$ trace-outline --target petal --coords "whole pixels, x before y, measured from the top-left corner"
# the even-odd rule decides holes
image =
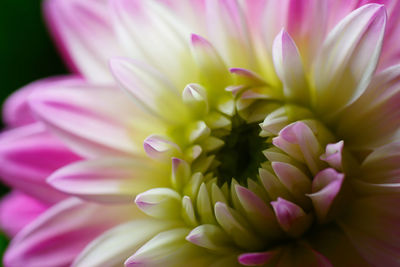
[[[400,231],[398,225],[400,219],[399,204],[399,198],[397,193],[392,195],[380,195],[362,198],[354,202],[348,209],[348,215],[340,220],[340,226],[346,234],[359,253],[372,265],[395,266],[399,264],[400,242]]]
[[[56,90],[42,90],[32,95],[30,99],[30,105],[40,119],[72,149],[78,153],[86,157],[94,157],[100,155],[110,155],[123,156],[135,153],[139,151],[142,152],[142,141],[157,125],[153,118],[141,112],[135,106],[127,97],[126,95],[111,88],[96,86],[84,85],[79,87],[59,88]]]
[[[139,194],[135,199],[135,202],[139,209],[141,209],[143,212],[152,217],[162,219],[179,219],[181,211],[181,197],[179,193],[169,188],[154,188]]]
[[[73,263],[72,266],[77,267],[85,267],[89,266],[93,267],[112,266],[122,266],[125,260],[131,255],[132,251],[136,251],[146,242],[159,233],[173,227],[174,223],[166,221],[153,220],[147,219],[142,219],[119,225],[105,232],[90,243],[78,256]]]
[[[176,122],[184,119],[187,113],[187,111],[183,105],[178,89],[170,82],[168,78],[154,68],[144,63],[127,58],[112,58],[110,61],[110,66],[113,74],[123,89],[133,96],[137,103],[150,112],[163,119],[170,122]]]
[[[225,252],[229,251],[230,239],[228,235],[219,227],[211,224],[204,224],[195,228],[186,236],[186,240],[198,246],[202,247],[216,251]]]
[[[193,60],[190,56],[190,50],[188,40],[190,33],[188,25],[188,20],[184,22],[182,18],[191,14],[176,14],[171,6],[167,7],[159,1],[121,0],[111,0],[110,4],[114,27],[120,43],[121,43],[127,56],[147,62],[169,76],[173,83],[180,88],[191,82],[195,82],[196,74],[195,67]],[[179,8],[183,8],[189,3],[171,3]]]
[[[3,108],[3,119],[5,123],[9,126],[14,127],[20,126],[31,123],[36,121],[33,113],[29,105],[28,99],[31,94],[37,90],[41,90],[44,88],[58,86],[65,86],[77,84],[81,84],[83,81],[81,78],[73,76],[69,76],[65,77],[49,78],[34,82],[22,88],[11,95],[5,102]]]
[[[400,170],[399,166],[400,158],[400,142],[395,142],[381,147],[373,151],[364,161],[361,167],[362,172],[362,176],[361,178],[365,181],[375,183],[400,183]]]
[[[254,193],[248,189],[237,184],[235,187],[237,195],[242,206],[247,216],[246,217],[249,221],[258,231],[269,238],[274,237],[280,234],[279,226],[276,222],[275,216],[273,211],[271,207],[269,206]]]
[[[65,198],[64,194],[48,185],[45,180],[49,175],[59,168],[81,159],[81,158],[70,151],[57,139],[47,132],[43,124],[39,123],[35,123],[7,131],[2,134],[0,140],[0,160],[2,163],[0,166],[0,176],[5,183],[21,191],[46,203],[54,203]]]
[[[178,228],[168,231],[162,232],[149,241],[143,246],[133,255],[125,261],[125,267],[138,266],[166,266],[170,267],[175,266],[182,266],[189,262],[194,266],[202,266],[203,263],[206,267],[210,263],[206,253],[201,248],[190,243],[185,240],[185,236],[189,233],[189,230],[185,228]]]
[[[99,206],[95,204],[84,203],[76,199],[70,198],[54,206],[44,213],[36,220],[23,229],[12,241],[4,257],[4,262],[6,266],[28,266],[37,267],[64,266],[69,265],[85,246],[96,237],[113,226],[122,222],[135,216],[135,210],[130,206]]]
[[[169,177],[162,173],[167,170],[146,158],[139,157],[129,158],[115,158],[105,158],[82,161],[69,165],[54,172],[47,180],[49,184],[61,191],[84,199],[104,203],[130,203],[136,194],[157,186],[167,185],[169,181]]]
[[[337,124],[338,134],[348,140],[348,144],[354,147],[376,147],[389,141],[395,138],[395,135],[400,125],[400,114],[399,110],[400,92],[400,64],[389,68],[375,75],[366,91],[352,104],[341,113]]]
[[[336,169],[340,171],[343,171],[342,155],[343,151],[344,141],[342,140],[338,142],[333,144],[329,144],[326,146],[326,150],[324,154],[320,156],[320,159],[326,162],[331,166]]]
[[[386,16],[385,7],[375,4],[368,4],[354,11],[345,18],[330,32],[325,41],[319,56],[316,61],[314,69],[314,75],[316,91],[315,105],[318,112],[326,116],[333,116],[335,112],[344,107],[359,97],[366,88],[376,67],[379,57],[385,28]]]
[[[344,179],[344,174],[339,173],[335,170],[331,168],[327,168],[317,174],[314,179],[312,185],[312,193],[306,195],[312,199],[315,212],[317,216],[320,221],[324,221],[326,218],[332,206],[342,187]]]
[[[91,0],[83,2],[78,0],[49,0],[45,2],[45,13],[48,23],[58,45],[65,59],[70,67],[76,68],[86,77],[97,82],[106,82],[113,81],[107,67],[107,59],[111,56],[119,55],[120,49],[111,25],[107,9],[107,2],[103,1]]]
[[[305,73],[304,71],[301,57],[295,43],[288,33],[282,30],[275,39],[272,52],[275,69],[284,86],[284,91],[285,97],[289,100],[297,102],[301,104],[307,104],[310,100],[310,95],[309,88]]]
[[[243,16],[241,8],[237,1],[217,0],[206,0],[206,13],[208,25],[208,31],[210,35],[210,40],[214,43],[221,54],[230,66],[247,68],[255,66],[253,51],[251,41],[245,19]]]
[[[46,203],[41,202],[36,199],[22,193],[18,191],[13,191],[2,199],[0,203],[0,226],[2,230],[6,232],[8,236],[12,237],[18,233],[22,229],[27,225],[34,220],[50,206]]]
[[[312,222],[312,217],[306,214],[302,208],[295,204],[282,198],[278,197],[277,201],[272,201],[271,204],[275,212],[276,217],[282,229],[290,235],[295,237],[301,236],[310,226]]]
[[[245,249],[258,249],[262,247],[262,243],[258,236],[253,233],[250,228],[238,212],[228,207],[225,203],[217,202],[215,205],[215,216],[220,226],[229,234],[236,244],[238,246]]]
[[[266,264],[270,264],[271,262],[276,261],[278,256],[279,256],[280,251],[278,250],[274,250],[270,251],[262,252],[247,253],[241,254],[238,259],[240,263],[246,266],[262,266]]]

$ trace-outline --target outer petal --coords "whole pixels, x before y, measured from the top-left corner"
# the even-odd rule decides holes
[[[45,181],[48,176],[57,169],[75,161],[82,159],[70,151],[58,140],[48,133],[40,122],[4,132],[1,136],[0,141],[0,160],[2,163],[0,166],[0,175],[3,181],[21,191],[46,203],[54,203],[64,198],[65,195],[49,186]]]
[[[171,122],[176,122],[184,118],[187,113],[182,103],[179,91],[166,76],[150,66],[141,62],[127,58],[114,58],[110,60],[110,66],[113,73],[122,88],[132,95],[138,104],[148,111],[165,120]]]
[[[64,77],[50,78],[34,82],[22,88],[7,98],[4,104],[3,109],[3,119],[5,123],[9,126],[14,127],[21,126],[26,124],[31,123],[36,121],[29,105],[28,99],[31,94],[37,90],[41,90],[48,87],[65,86],[77,84],[80,84],[84,81],[80,78],[72,76]]]
[[[400,111],[399,107],[400,95],[400,65],[396,65],[385,70],[376,75],[367,89],[358,99],[341,113],[337,124],[338,134],[346,138],[348,141],[347,145],[355,147],[375,147],[381,144],[385,143],[394,138],[400,125]]]
[[[362,165],[362,175],[361,177],[364,181],[381,184],[382,183],[400,183],[400,170],[399,166],[400,158],[400,145],[399,141],[394,143],[391,143],[380,148],[371,153],[365,160]]]
[[[135,216],[135,209],[130,206],[99,206],[95,204],[84,203],[74,198],[70,198],[54,206],[29,225],[14,238],[5,254],[4,261],[5,266],[11,267],[18,266],[44,267],[63,266],[69,265],[85,246],[96,237],[111,227]]]
[[[142,113],[135,106],[123,93],[108,87],[86,86],[68,87],[55,90],[43,90],[32,95],[30,101],[31,106],[40,119],[72,149],[78,153],[86,157],[92,157],[102,155],[115,155],[119,156],[133,154],[138,151],[142,151],[142,141],[157,125],[153,118]]]
[[[76,68],[86,77],[96,82],[111,81],[112,79],[107,67],[107,59],[111,56],[116,56],[120,50],[108,16],[107,5],[106,1],[91,0],[87,1],[72,0],[49,0],[45,2],[45,13],[51,29],[57,43],[67,62],[72,68]]]
[[[375,196],[359,199],[353,205],[349,206],[348,216],[340,220],[340,225],[352,243],[359,252],[371,265],[396,266],[400,264],[400,260],[398,256],[400,252],[400,231],[398,225],[400,219],[399,204],[400,199],[397,195]]]
[[[163,266],[168,267],[185,265],[190,261],[190,266],[206,266],[210,264],[210,257],[207,257],[206,251],[199,247],[185,240],[185,236],[189,233],[189,229],[181,228],[177,228],[172,230],[166,231],[159,234],[152,239],[143,246],[132,256],[125,261],[125,266],[129,267],[134,266]]]
[[[332,112],[337,111],[350,103],[360,96],[367,86],[376,67],[380,54],[385,27],[386,19],[385,7],[375,4],[370,4],[357,9],[340,22],[330,33],[327,37],[324,43],[320,54],[316,61],[314,69],[314,76],[316,91],[315,105],[319,113],[328,116],[332,116]]]
[[[120,41],[129,57],[144,61],[155,67],[169,76],[177,87],[183,88],[187,83],[195,81],[196,75],[188,44],[188,39],[190,32],[186,22],[180,20],[189,14],[181,15],[174,14],[171,7],[168,8],[159,1],[119,0],[111,0],[110,4],[115,30]],[[179,2],[180,8],[184,8],[184,3]],[[175,1],[171,1],[172,5],[176,5]]]
[[[159,233],[173,227],[175,224],[174,222],[146,219],[142,219],[122,224],[109,230],[94,240],[81,252],[72,265],[75,267],[87,267],[122,266],[124,262],[132,253],[132,252],[137,250],[146,242]]]
[[[0,203],[0,225],[1,229],[5,231],[11,238],[38,216],[46,210],[50,206],[46,203],[43,203],[29,196],[24,194],[17,191],[13,191],[2,199]]]
[[[244,19],[241,8],[236,0],[208,0],[206,3],[206,11],[208,26],[208,30],[210,34],[210,38],[228,64],[233,67],[251,68],[254,69],[255,63],[251,41],[245,19]]]
[[[169,172],[163,167],[146,158],[138,157],[133,158],[104,158],[78,162],[67,166],[58,170],[49,177],[47,181],[54,187],[65,193],[78,196],[84,199],[98,202],[115,203],[127,203],[131,202],[136,194],[157,186],[168,185],[169,177],[164,174]]]

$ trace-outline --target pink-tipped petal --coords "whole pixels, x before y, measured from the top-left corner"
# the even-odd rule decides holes
[[[344,142],[343,140],[333,144],[329,144],[326,146],[326,150],[324,154],[322,155],[321,155],[320,159],[326,162],[332,167],[340,171],[343,171],[343,166],[342,157]]]
[[[11,237],[15,236],[18,232],[35,219],[47,209],[49,205],[29,196],[18,191],[13,191],[2,199],[0,203],[0,227],[7,235]]]
[[[210,40],[214,43],[219,51],[230,66],[246,67],[245,68],[254,66],[255,62],[247,25],[242,13],[240,5],[237,1],[221,0],[206,0],[206,12],[208,25],[208,30],[211,36]],[[238,54],[246,54],[243,56],[238,56]]]
[[[174,156],[179,156],[181,153],[179,146],[173,142],[166,139],[166,138],[159,136],[155,135],[151,135],[144,140],[144,142],[143,146],[145,151],[148,156],[154,159],[161,161],[167,161],[173,157]]]
[[[329,34],[326,38],[319,56],[316,61],[314,69],[314,77],[316,89],[316,99],[315,103],[317,111],[325,116],[333,116],[332,112],[339,110],[352,102],[364,92],[377,65],[381,49],[386,21],[386,12],[384,6],[376,4],[368,4],[354,11],[344,18]]]
[[[73,198],[71,198],[57,204],[48,210],[17,234],[11,243],[4,257],[4,262],[6,266],[24,266],[41,267],[64,266],[70,265],[75,258],[89,242],[108,229],[129,219],[132,219],[136,212],[132,206],[100,206],[95,204],[85,203]]]
[[[93,267],[116,266],[123,266],[124,261],[133,253],[131,252],[137,250],[154,236],[175,226],[175,222],[146,219],[139,219],[119,225],[107,231],[95,239],[77,256],[72,265],[74,267],[85,267],[89,266]]]
[[[282,229],[290,235],[296,237],[301,236],[310,226],[312,222],[312,218],[304,212],[302,208],[295,204],[282,198],[278,197],[277,201],[272,201],[271,204],[275,212],[276,218]]]
[[[141,151],[140,138],[131,138],[136,136],[141,137],[152,129],[143,127],[143,123],[146,123],[151,127],[152,117],[140,112],[124,94],[108,87],[84,85],[82,86],[42,90],[36,92],[30,96],[30,105],[38,117],[42,121],[72,149],[78,153],[86,157],[93,157],[101,155],[112,155],[121,156],[132,154],[138,151]],[[135,128],[135,124],[141,125]],[[136,122],[134,118],[138,118]]]
[[[273,50],[272,54],[275,67],[277,74],[283,83],[284,87],[284,95],[289,100],[304,104],[308,104],[310,100],[310,95],[308,83],[306,79],[306,75],[304,71],[301,57],[294,41],[286,31],[282,30],[275,39],[273,45]]]
[[[320,221],[324,221],[329,212],[332,205],[340,191],[344,180],[344,174],[338,173],[335,169],[327,168],[317,174],[313,181],[312,188],[312,193],[307,195],[307,196],[311,198],[317,216]]]
[[[76,69],[86,77],[94,81],[110,82],[112,79],[107,67],[107,59],[111,56],[119,55],[120,48],[113,30],[111,24],[106,1],[89,0],[84,2],[77,0],[50,0],[45,2],[45,13],[50,29],[54,36],[55,40],[68,64],[72,69]]]
[[[162,175],[163,168],[143,157],[139,157],[132,158],[105,158],[82,161],[69,165],[54,172],[47,180],[50,185],[59,190],[68,194],[77,196],[83,199],[103,203],[130,203],[133,199],[135,195],[156,186],[167,185],[168,183],[167,177]]]
[[[181,101],[179,91],[167,77],[156,69],[144,63],[128,58],[112,58],[110,61],[110,67],[113,74],[120,86],[128,92],[138,104],[151,113],[169,122],[174,122],[179,121],[184,118],[187,113]]]
[[[0,160],[2,163],[0,166],[0,176],[3,182],[45,203],[52,204],[64,199],[66,195],[48,185],[45,180],[50,174],[59,168],[81,159],[81,158],[69,150],[57,139],[46,131],[46,128],[40,122],[16,128],[2,133],[0,137]]]
[[[241,254],[238,258],[239,263],[244,265],[247,266],[262,266],[269,263],[275,259],[279,254],[279,250],[273,250],[271,251],[261,252],[247,253]]]

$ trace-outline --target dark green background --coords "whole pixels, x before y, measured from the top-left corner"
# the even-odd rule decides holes
[[[32,81],[53,75],[66,73],[67,71],[60,58],[47,31],[42,15],[41,0],[0,0],[0,104],[14,91]],[[0,233],[0,256],[1,256],[8,242],[5,236]],[[4,195],[8,189],[0,184],[0,194]]]

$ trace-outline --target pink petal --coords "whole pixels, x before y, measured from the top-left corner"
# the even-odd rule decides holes
[[[311,198],[317,216],[320,221],[324,221],[329,212],[332,205],[340,191],[344,180],[344,174],[338,173],[335,169],[327,168],[317,174],[314,179],[312,185],[312,193],[307,195],[307,196]]]
[[[164,120],[171,122],[175,122],[186,117],[187,112],[182,103],[179,91],[170,80],[156,69],[144,63],[127,58],[112,58],[110,61],[110,66],[113,74],[122,88],[132,95],[138,104],[148,111]]]
[[[139,156],[132,158],[105,158],[82,161],[69,165],[56,171],[47,179],[48,183],[59,190],[68,194],[77,196],[83,199],[104,203],[130,203],[136,194],[157,186],[166,185],[169,183],[169,176],[163,175],[162,170],[167,171],[163,167],[145,158]]]
[[[29,97],[34,91],[51,86],[57,85],[58,86],[65,86],[77,84],[81,84],[83,79],[71,76],[67,77],[49,78],[34,82],[22,88],[7,98],[3,108],[3,119],[5,123],[9,126],[14,127],[20,126],[31,123],[36,121],[29,105],[28,101]]]
[[[339,119],[337,128],[339,135],[344,137],[353,147],[376,147],[396,138],[396,132],[400,124],[400,113],[399,109],[400,93],[400,65],[395,65],[375,75],[366,91],[352,104],[341,113]]]
[[[248,68],[254,66],[255,62],[253,51],[250,41],[249,34],[245,19],[242,14],[242,10],[237,1],[221,0],[206,0],[206,13],[208,25],[208,31],[210,35],[210,39],[216,46],[216,47],[223,57],[228,63],[231,66]],[[239,53],[244,56],[238,56]]]
[[[174,156],[179,156],[181,152],[180,147],[176,144],[174,142],[170,141],[163,137],[155,135],[151,135],[144,140],[144,142],[143,146],[145,151],[148,156],[154,159],[161,161],[168,161]]]
[[[316,89],[316,108],[319,113],[328,116],[333,116],[332,112],[335,112],[344,107],[352,102],[364,92],[375,70],[378,60],[380,54],[386,21],[386,12],[383,6],[375,4],[368,4],[354,11],[343,19],[329,34],[324,43],[320,54],[316,61],[314,69],[314,77]]]
[[[138,250],[143,244],[147,242],[153,237],[159,233],[175,226],[176,226],[176,223],[169,221],[145,219],[139,219],[119,225],[107,231],[92,241],[78,256],[74,261],[72,266],[77,267],[85,267],[89,266],[93,267],[112,266],[123,266],[124,261],[133,253],[131,252]]]
[[[0,176],[4,182],[25,193],[46,203],[54,203],[66,197],[65,195],[49,186],[45,181],[48,176],[57,169],[73,162],[82,159],[70,151],[57,139],[46,131],[45,127],[40,122],[28,125],[13,129],[3,133],[0,137],[0,160],[2,163],[0,166]]]
[[[142,138],[148,135],[147,131],[152,131],[151,127],[142,127],[153,122],[153,128],[157,126],[151,118],[145,114],[141,113],[123,93],[107,87],[85,85],[76,87],[62,88],[57,88],[57,90],[42,90],[32,95],[30,99],[30,105],[39,118],[72,149],[78,153],[86,157],[92,157],[100,155],[125,155],[134,154],[138,151],[142,151],[141,146]],[[140,126],[135,128],[135,124]]]
[[[367,261],[371,265],[395,266],[399,263],[400,243],[400,231],[398,225],[400,219],[399,198],[397,193],[392,195],[381,195],[362,198],[354,202],[348,209],[348,216],[340,220],[341,227],[357,250]]]
[[[362,172],[362,176],[361,178],[365,181],[375,183],[400,183],[400,171],[399,167],[400,157],[400,142],[393,142],[379,148],[373,151],[364,161],[361,168]]]
[[[308,104],[310,100],[310,96],[309,87],[303,67],[303,63],[296,45],[293,40],[286,31],[282,30],[275,39],[273,45],[273,50],[272,54],[275,67],[277,74],[283,83],[284,87],[284,95],[289,100],[304,104]]]
[[[290,235],[296,237],[301,236],[310,226],[312,222],[312,218],[304,212],[302,208],[295,204],[282,198],[278,197],[277,201],[272,201],[271,204],[275,212],[276,218],[282,229]]]
[[[95,204],[85,203],[73,198],[70,198],[54,206],[47,211],[16,235],[6,252],[4,259],[5,266],[24,266],[41,267],[64,266],[70,265],[74,259],[90,241],[105,231],[112,227],[133,217],[135,212],[132,206],[99,206]]]
[[[182,87],[191,82],[196,82],[195,69],[192,58],[190,58],[190,49],[186,40],[190,34],[189,29],[194,29],[188,27],[189,21],[183,21],[183,17],[188,17],[192,21],[194,14],[189,13],[181,14],[176,14],[181,12],[173,9],[186,9],[193,1],[189,3],[184,2],[178,4],[172,1],[172,6],[167,7],[160,1],[118,0],[111,0],[110,5],[114,28],[127,56],[146,62],[150,65],[158,69],[170,77],[175,86]],[[194,8],[191,5],[189,9]]]
[[[45,13],[48,23],[58,45],[66,61],[71,68],[76,69],[86,77],[94,81],[110,82],[112,79],[107,67],[107,59],[111,56],[116,56],[121,49],[116,41],[116,37],[111,26],[108,10],[106,1],[89,0],[84,2],[77,0],[49,0],[45,2]]]
[[[38,217],[42,213],[50,206],[46,203],[41,202],[36,199],[22,193],[18,191],[13,191],[2,199],[0,203],[0,225],[1,229],[7,233],[11,238],[15,235],[28,224]]]
[[[272,261],[278,256],[279,252],[279,250],[274,250],[272,251],[261,252],[247,253],[241,254],[238,259],[239,263],[244,265],[247,266],[262,266]]]
[[[340,171],[344,171],[343,170],[342,156],[344,143],[343,140],[333,144],[328,144],[326,147],[326,151],[324,154],[320,156],[320,159],[326,162],[331,166],[336,169]]]

